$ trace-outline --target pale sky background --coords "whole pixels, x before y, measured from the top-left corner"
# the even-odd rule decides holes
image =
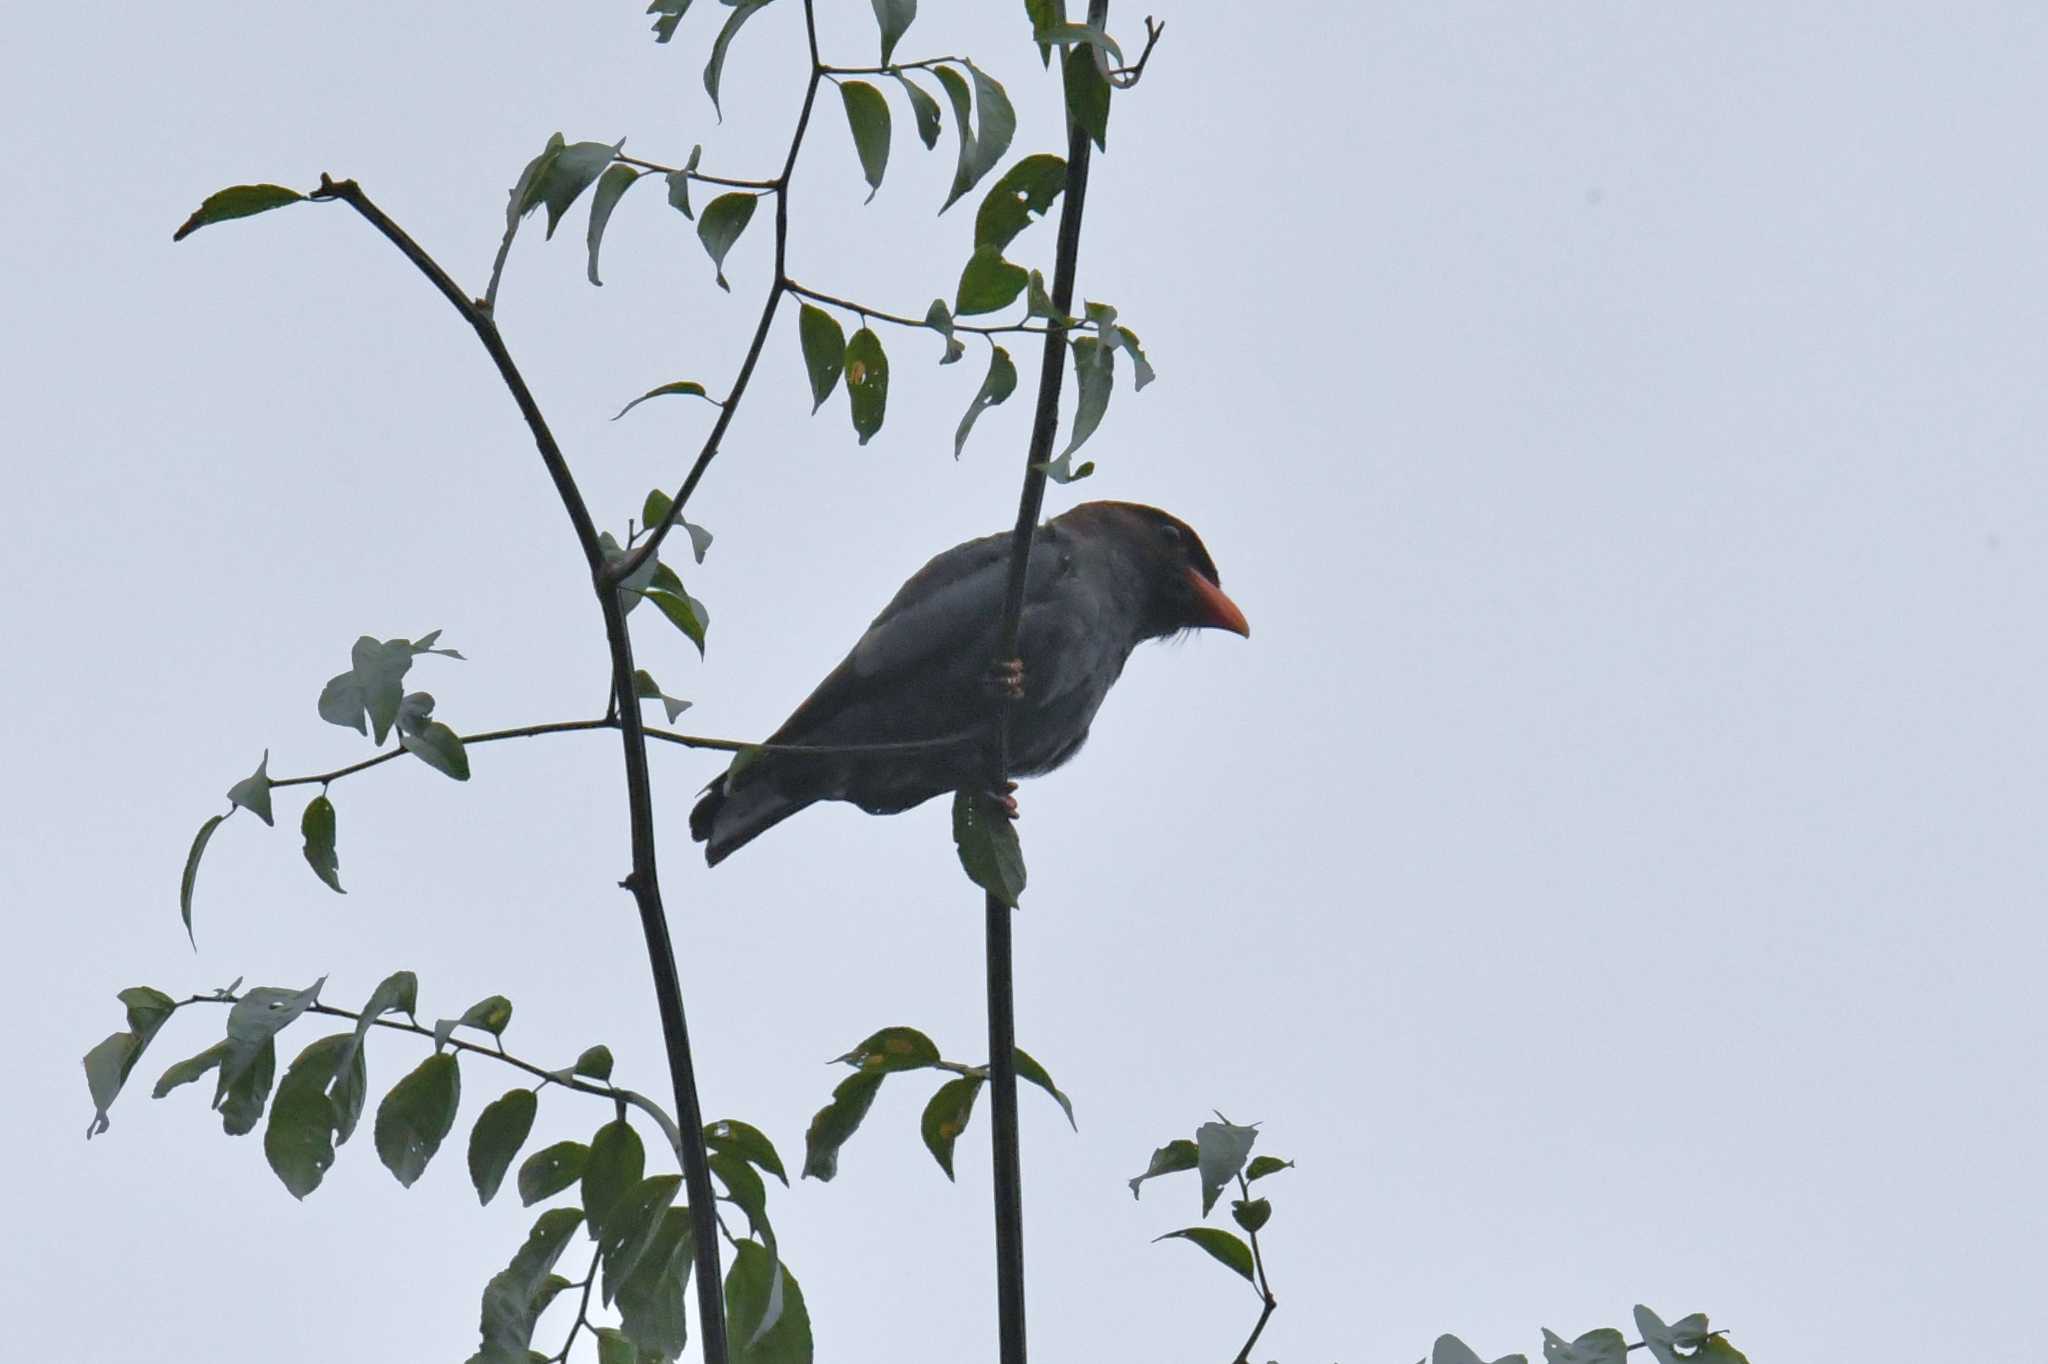
[[[1656,1309],[1709,1312],[1757,1362],[2037,1358],[2043,1240],[2044,593],[2048,595],[2046,9],[2037,5],[1519,3],[1165,7],[1169,30],[1142,88],[1119,104],[1090,195],[1081,292],[1119,305],[1162,375],[1142,397],[1121,389],[1089,451],[1102,471],[1049,505],[1111,495],[1160,503],[1199,527],[1256,631],[1140,652],[1075,764],[1023,792],[1031,887],[1019,925],[1019,1036],[1073,1095],[1081,1132],[1023,1096],[1033,1352],[1045,1360],[1229,1358],[1256,1307],[1217,1264],[1155,1235],[1195,1220],[1192,1177],[1125,1192],[1150,1150],[1220,1107],[1300,1167],[1269,1182],[1275,1315],[1261,1359],[1406,1364],[1451,1330],[1491,1357]],[[512,1074],[471,1062],[458,1134],[410,1193],[378,1166],[366,1129],[303,1206],[189,1089],[154,1104],[147,1085],[220,1032],[203,1009],[167,1027],[93,1143],[78,1056],[119,1024],[118,988],[310,983],[354,1005],[392,968],[416,969],[429,1019],[502,991],[518,1005],[508,1045],[555,1065],[604,1040],[630,1085],[667,1088],[626,870],[616,742],[596,734],[477,749],[468,786],[399,764],[338,785],[341,899],[299,857],[300,792],[222,828],[200,876],[196,957],[177,922],[176,881],[191,833],[267,746],[274,775],[321,770],[369,751],[313,708],[355,637],[443,630],[470,661],[423,660],[413,675],[463,730],[592,715],[605,687],[601,634],[570,534],[518,418],[468,329],[347,209],[307,206],[169,241],[211,189],[349,174],[480,291],[516,172],[554,130],[742,177],[773,174],[803,71],[796,0],[756,17],[733,50],[721,127],[699,84],[716,6],[657,48],[639,6],[385,3],[36,8],[11,26],[0,104],[16,134],[5,248],[12,487],[0,543],[13,674],[6,802],[9,1222],[0,1278],[11,1358],[89,1361],[465,1359],[482,1290],[532,1221],[509,1194],[479,1212],[462,1164],[468,1123]],[[939,370],[935,337],[892,330],[888,425],[856,449],[840,397],[811,419],[790,312],[693,511],[718,541],[687,581],[713,612],[709,662],[644,613],[642,655],[701,732],[757,738],[775,725],[931,552],[1010,521],[1029,402],[992,412],[957,465],[949,441],[981,364]],[[884,1023],[923,1026],[955,1058],[981,1060],[979,899],[958,875],[942,802],[892,820],[814,810],[708,875],[682,831],[707,755],[656,753],[667,884],[709,1112],[763,1125],[790,1161],[839,1072],[820,1063]],[[679,377],[725,388],[766,283],[766,216],[732,255],[730,297],[657,185],[629,193],[610,227],[603,290],[584,282],[581,206],[551,244],[530,224],[514,250],[500,317],[601,518],[616,529],[694,453],[712,409],[669,399],[608,423],[625,398]],[[915,1136],[928,1080],[890,1079],[834,1182],[776,1191],[771,1205],[826,1362],[994,1357],[985,1111],[946,1184]],[[798,169],[791,268],[801,281],[915,315],[956,281],[974,205],[934,219],[954,153],[920,148],[899,95],[889,180],[871,207],[830,92]],[[970,52],[1007,81],[1024,121],[1014,152],[1057,149],[1055,108],[1016,5],[926,4],[900,55]],[[828,61],[876,59],[868,5],[825,4]],[[599,1106],[550,1094],[533,1145],[595,1128]],[[386,1085],[423,1053],[386,1036],[371,1061]],[[1047,227],[1012,252],[1049,267]]]

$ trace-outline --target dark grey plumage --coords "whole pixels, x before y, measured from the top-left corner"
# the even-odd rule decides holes
[[[941,552],[908,580],[847,655],[767,742],[774,744],[832,746],[920,742],[960,735],[958,743],[898,754],[761,754],[734,784],[721,774],[692,811],[690,829],[712,865],[772,826],[819,799],[842,799],[875,814],[898,813],[941,793],[987,780],[987,726],[995,700],[990,685],[1012,536],[1004,531]],[[1015,775],[1034,775],[1058,767],[1081,748],[1098,709],[1136,644],[1191,628],[1215,627],[1249,634],[1243,616],[1221,591],[1213,561],[1192,529],[1158,509],[1117,501],[1080,504],[1036,530],[1028,572],[1018,651],[1024,665],[1024,696],[1011,705],[1011,767]]]

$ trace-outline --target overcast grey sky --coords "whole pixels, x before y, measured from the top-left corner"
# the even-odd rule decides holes
[[[1121,389],[1090,449],[1099,476],[1053,495],[1155,501],[1199,527],[1255,629],[1138,654],[1079,761],[1023,792],[1032,885],[1019,926],[1020,1037],[1074,1096],[1081,1131],[1024,1097],[1032,1339],[1042,1360],[1226,1358],[1255,1305],[1191,1246],[1148,1242],[1196,1213],[1191,1184],[1124,1191],[1152,1148],[1220,1107],[1300,1167],[1271,1181],[1275,1318],[1259,1353],[1293,1364],[1412,1360],[1449,1329],[1491,1357],[1657,1309],[1710,1312],[1765,1361],[2027,1358],[2044,1255],[2043,948],[2048,463],[2044,465],[2048,11],[2038,5],[1441,4],[1175,8],[1149,76],[1118,108],[1090,198],[1081,292],[1120,306],[1162,374],[1143,396]],[[434,1017],[500,991],[518,1004],[508,1044],[556,1064],[604,1040],[629,1084],[666,1087],[625,871],[616,744],[599,735],[479,748],[467,787],[401,764],[338,785],[342,899],[307,873],[289,798],[274,832],[240,817],[215,839],[200,880],[196,957],[177,922],[176,879],[192,831],[268,747],[273,774],[320,770],[368,751],[312,705],[355,637],[443,630],[470,661],[423,660],[414,676],[464,730],[592,714],[605,687],[601,637],[571,537],[516,415],[467,329],[345,209],[307,207],[168,240],[203,194],[228,183],[351,175],[480,290],[512,177],[553,130],[744,177],[772,173],[803,70],[798,5],[784,0],[744,31],[716,125],[698,77],[716,7],[657,48],[637,5],[43,6],[16,22],[1,92],[22,196],[4,224],[14,485],[1,544],[14,690],[7,787],[10,1236],[0,1280],[20,1359],[462,1359],[474,1346],[477,1296],[531,1221],[509,1196],[479,1212],[455,1140],[414,1191],[398,1190],[361,1136],[303,1206],[186,1091],[153,1104],[147,1082],[218,1035],[218,1018],[180,1015],[90,1147],[78,1055],[119,1023],[118,988],[328,981],[338,1004],[409,966]],[[693,512],[719,539],[689,584],[713,612],[709,662],[647,620],[642,653],[701,733],[768,731],[927,555],[1011,516],[1028,403],[990,413],[957,465],[949,441],[980,367],[937,368],[935,338],[892,331],[888,425],[856,449],[839,398],[812,420],[789,314]],[[755,1121],[794,1159],[840,1052],[882,1023],[923,1026],[953,1056],[981,1060],[979,909],[954,863],[942,803],[886,821],[825,807],[707,874],[682,833],[707,757],[657,754],[669,892],[709,1113]],[[584,283],[580,208],[552,244],[522,233],[500,303],[503,326],[608,525],[680,474],[711,409],[672,399],[607,422],[626,397],[679,377],[724,388],[766,282],[765,218],[735,249],[722,295],[689,227],[643,186],[612,220],[603,290]],[[947,1185],[915,1138],[926,1083],[891,1079],[833,1183],[777,1193],[772,1207],[826,1361],[993,1356],[985,1113]],[[791,270],[814,286],[913,313],[954,286],[972,205],[934,220],[953,156],[916,145],[901,101],[889,180],[867,209],[849,136],[829,101],[798,168]],[[926,5],[901,55],[970,52],[1010,83],[1025,151],[1056,149],[1055,110],[1015,5]],[[875,59],[868,5],[825,4],[827,60]],[[535,1140],[584,1135],[603,1115],[550,1096]],[[511,1077],[467,1065],[461,1132]],[[388,1084],[419,1052],[380,1038],[372,1073]],[[1013,254],[1050,265],[1042,226]]]

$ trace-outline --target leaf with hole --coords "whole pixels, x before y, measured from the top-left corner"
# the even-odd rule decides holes
[[[986,246],[1005,247],[1036,218],[1044,215],[1066,187],[1066,162],[1059,156],[1041,153],[1024,157],[989,187],[977,212],[974,235],[976,249]]]
[[[292,1196],[302,1200],[318,1187],[334,1161],[339,1115],[327,1091],[343,1067],[361,1067],[362,1058],[350,1033],[339,1033],[313,1041],[299,1053],[277,1086],[264,1136],[265,1157]]]
[[[845,353],[845,376],[853,425],[860,445],[864,446],[881,427],[885,416],[889,378],[888,360],[878,336],[871,328],[863,327],[849,339]]]
[[[782,1162],[772,1142],[757,1128],[738,1120],[726,1119],[706,1124],[704,1129],[707,1148],[714,1151],[726,1151],[739,1156],[775,1176],[787,1187],[788,1179]]]
[[[942,126],[942,113],[936,100],[926,91],[911,81],[905,72],[897,71],[892,73],[905,89],[911,105],[918,136],[928,150],[935,147]]]
[[[864,177],[870,187],[869,202],[874,197],[884,177],[890,152],[891,134],[891,113],[886,99],[875,86],[859,81],[840,82],[842,101]]]
[[[548,1146],[528,1157],[522,1164],[518,1173],[517,1184],[522,1203],[527,1206],[548,1198],[577,1183],[582,1177],[589,1155],[588,1147],[577,1141],[561,1141]]]
[[[303,200],[306,196],[294,190],[273,184],[255,184],[230,187],[209,195],[174,233],[173,242],[180,241],[203,226],[258,214]]]
[[[1014,363],[1006,349],[996,345],[992,348],[989,371],[956,429],[954,440],[956,460],[962,453],[966,442],[976,422],[986,409],[1004,402],[1015,390],[1018,377]]]
[[[836,387],[844,367],[846,348],[845,336],[839,323],[823,309],[807,303],[800,308],[798,330],[802,354],[814,402],[813,415]]]
[[[402,1186],[410,1187],[420,1176],[453,1126],[460,1095],[459,1070],[454,1052],[443,1052],[429,1057],[392,1088],[378,1108],[373,1135],[379,1157]]]
[[[506,1269],[493,1276],[483,1294],[481,1316],[481,1347],[473,1360],[486,1364],[514,1361],[525,1364],[534,1326],[541,1312],[566,1283],[551,1271],[581,1223],[581,1212],[572,1208],[557,1208],[543,1213]]]

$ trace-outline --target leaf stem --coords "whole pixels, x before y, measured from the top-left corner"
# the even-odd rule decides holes
[[[680,173],[692,180],[725,187],[766,192],[778,192],[782,186],[781,181],[740,179],[713,175],[686,168],[673,167],[621,153],[614,153],[614,163],[621,163],[647,171],[672,175]]]

